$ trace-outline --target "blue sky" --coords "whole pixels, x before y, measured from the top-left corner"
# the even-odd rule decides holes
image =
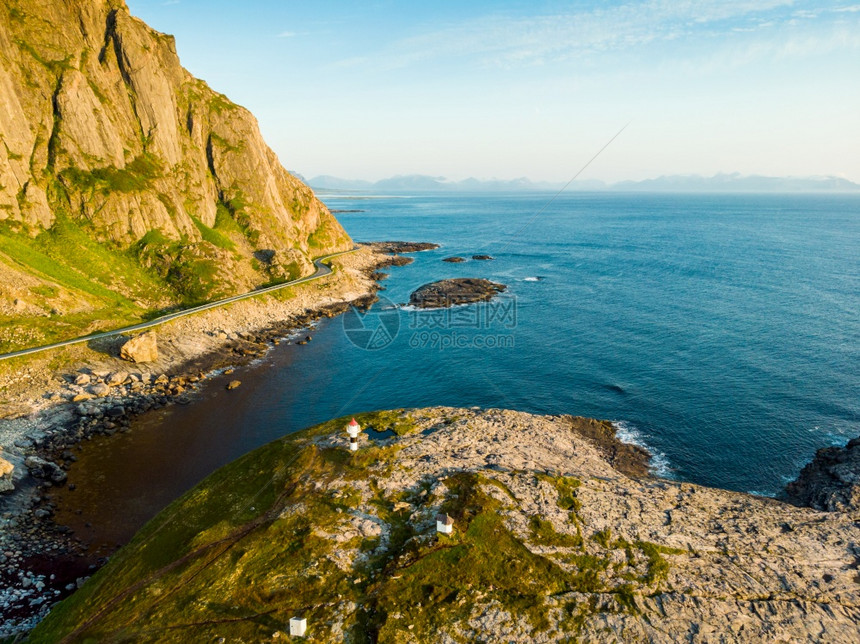
[[[860,1],[811,2],[730,0],[615,2],[398,2],[167,0],[127,0],[132,12],[158,30],[175,35],[184,67],[256,114],[264,135],[285,166],[309,177],[321,174],[367,179],[419,172],[454,179],[528,177],[534,180],[566,181],[628,121],[630,125],[581,177],[611,181],[677,174],[731,172],[792,176],[834,175],[860,181]]]

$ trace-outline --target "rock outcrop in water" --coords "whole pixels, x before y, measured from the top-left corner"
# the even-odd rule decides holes
[[[845,512],[860,517],[860,437],[850,440],[845,447],[829,447],[818,450],[813,460],[804,467],[797,479],[787,485],[783,495],[786,500],[797,505],[808,506],[822,511]]]
[[[860,611],[856,525],[851,518],[744,494],[622,473],[605,458],[618,445],[606,423],[562,416],[537,416],[513,411],[435,408],[356,415],[363,429],[357,453],[349,451],[345,417],[278,440],[219,470],[157,517],[80,590],[59,605],[32,634],[31,641],[151,639],[168,632],[178,641],[266,641],[281,637],[290,618],[301,613],[308,621],[308,635],[318,641],[434,642],[451,641],[560,642],[675,641],[680,642],[855,641]],[[436,532],[439,513],[453,517],[452,534]]]
[[[455,278],[442,280],[424,285],[419,288],[410,295],[409,305],[420,308],[441,308],[489,300],[505,290],[507,286],[480,278]]]
[[[112,321],[133,319],[151,310],[245,291],[265,283],[312,273],[311,257],[349,248],[352,243],[337,221],[306,185],[288,173],[262,138],[254,116],[191,75],[179,63],[173,37],[155,31],[131,15],[122,0],[8,0],[0,10],[0,263],[5,277],[0,287],[0,321],[12,320],[21,323],[0,325],[0,350],[65,336]]]

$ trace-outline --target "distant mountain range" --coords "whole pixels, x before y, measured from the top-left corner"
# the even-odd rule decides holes
[[[576,180],[566,188],[571,191],[678,192],[763,193],[826,192],[850,193],[860,192],[860,184],[835,176],[803,177],[772,177],[756,175],[726,174],[721,173],[710,177],[695,175],[669,175],[641,181],[626,181],[610,184],[597,180]],[[382,192],[461,192],[544,191],[560,190],[565,183],[534,182],[526,178],[507,180],[482,180],[471,178],[459,181],[452,181],[445,178],[425,175],[409,175],[392,177],[374,182],[359,180],[353,180],[324,175],[308,179],[293,173],[317,191]]]

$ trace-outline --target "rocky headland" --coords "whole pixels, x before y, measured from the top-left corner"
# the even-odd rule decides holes
[[[452,278],[426,284],[415,290],[410,296],[409,305],[418,308],[442,308],[490,300],[508,288],[504,285],[480,278]]]
[[[843,513],[826,513],[756,496],[654,478],[642,472],[641,454],[634,452],[614,466],[611,457],[622,449],[608,423],[567,416],[540,416],[504,410],[434,408],[362,414],[358,452],[351,452],[343,418],[280,439],[219,470],[153,520],[100,571],[50,613],[30,637],[35,642],[131,639],[138,641],[274,641],[286,636],[292,616],[306,617],[309,636],[318,641],[438,642],[503,641],[854,642],[860,617],[860,551],[855,520]]]

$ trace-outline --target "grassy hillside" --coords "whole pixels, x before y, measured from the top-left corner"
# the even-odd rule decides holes
[[[56,607],[32,634],[30,642],[87,641],[145,642],[230,641],[270,641],[276,632],[287,633],[289,618],[300,613],[309,619],[309,641],[341,641],[346,633],[355,642],[435,641],[435,632],[468,623],[476,600],[491,601],[504,610],[525,618],[528,628],[537,634],[550,628],[548,598],[572,592],[600,593],[602,598],[564,607],[560,627],[575,635],[580,617],[598,610],[637,612],[634,593],[657,587],[665,581],[669,566],[664,556],[681,552],[647,542],[627,542],[604,530],[588,536],[578,516],[577,479],[527,472],[521,474],[551,491],[558,509],[569,517],[564,533],[539,516],[530,517],[525,539],[511,530],[502,516],[517,507],[517,499],[505,484],[485,472],[453,471],[391,494],[378,482],[397,471],[398,444],[367,442],[354,454],[329,435],[342,433],[347,418],[331,421],[271,443],[221,469],[161,513],[80,590]],[[356,417],[371,437],[413,434],[416,424],[407,412],[375,412]],[[457,530],[451,535],[436,535],[434,517],[441,510],[455,517]],[[609,559],[612,548],[627,552],[621,563]],[[443,426],[458,419],[442,419]]]

